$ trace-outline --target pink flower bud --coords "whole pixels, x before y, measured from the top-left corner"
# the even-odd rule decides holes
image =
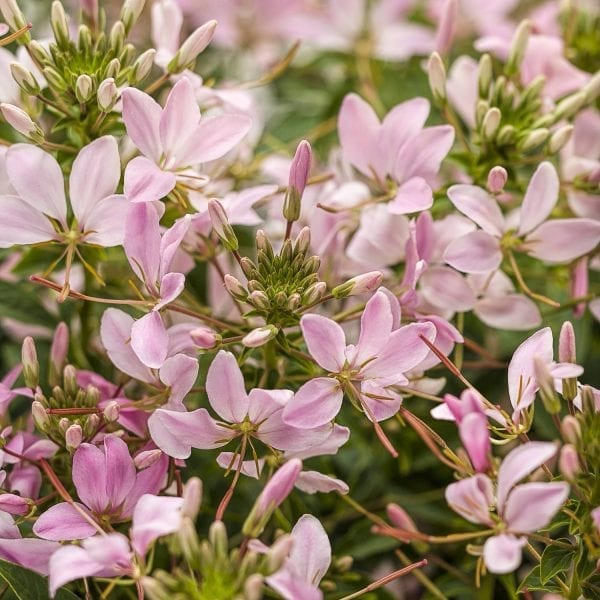
[[[113,400],[106,405],[103,411],[103,416],[106,421],[110,423],[116,422],[119,418],[120,412],[120,406],[117,402]]]
[[[185,484],[183,493],[184,503],[182,509],[182,514],[193,520],[195,520],[201,506],[203,491],[203,485],[201,480],[197,477],[192,477]]]
[[[508,176],[507,171],[501,166],[494,166],[489,172],[487,180],[487,187],[490,192],[496,194],[502,192],[506,183]]]
[[[81,425],[77,424],[71,424],[67,429],[65,433],[65,442],[67,450],[72,451],[76,450],[82,442],[83,438],[83,431]]]
[[[560,332],[559,339],[559,362],[576,363],[576,342],[574,328],[570,321],[563,322]]]
[[[233,251],[239,248],[238,240],[229,222],[226,210],[219,201],[215,199],[211,199],[208,204],[208,211],[212,223],[213,229],[223,243],[228,249]]]
[[[405,531],[418,532],[418,530],[413,520],[401,506],[395,503],[391,503],[387,505],[386,510],[387,515],[393,526]]]
[[[279,331],[278,328],[272,325],[265,325],[267,326],[260,327],[253,330],[242,339],[242,344],[247,347],[253,348],[258,347],[263,345],[276,336]]]
[[[244,584],[244,598],[247,600],[261,600],[263,597],[263,588],[264,576],[260,574],[256,573],[247,578]]]
[[[238,299],[245,299],[248,295],[246,289],[237,278],[227,273],[224,277],[224,283],[226,288],[231,295]]]
[[[215,29],[217,25],[217,21],[211,20],[198,28],[184,41],[179,50],[169,64],[167,70],[171,73],[178,73],[188,67],[209,44],[213,38]]]
[[[568,415],[563,418],[561,426],[561,431],[564,438],[568,442],[572,444],[577,444],[581,437],[581,427],[579,422],[576,416]]]
[[[147,468],[155,464],[161,458],[163,454],[161,450],[157,449],[153,449],[140,452],[135,456],[133,460],[135,465],[138,470],[142,470]]]
[[[65,434],[71,423],[69,419],[65,417],[62,417],[59,421],[58,426],[61,433]]]
[[[119,96],[119,93],[114,78],[110,77],[102,81],[98,87],[97,98],[98,106],[102,112],[109,112],[115,104]]]
[[[334,297],[339,299],[374,291],[380,286],[384,275],[379,271],[372,271],[354,277],[342,284],[334,288],[331,293]]]
[[[50,419],[46,411],[46,409],[40,401],[36,400],[32,403],[32,415],[35,423],[37,427],[40,431],[44,431],[48,425],[50,421]]]
[[[554,388],[554,380],[544,359],[537,355],[533,357],[534,376],[539,387],[539,393],[545,408],[549,414],[557,414],[561,408],[561,403]]]
[[[53,339],[50,352],[50,362],[55,373],[60,373],[64,367],[69,347],[69,329],[65,322],[60,322],[54,333]]]
[[[98,0],[80,0],[80,5],[83,12],[90,20],[95,21],[97,17],[98,11]]]
[[[299,144],[292,162],[289,175],[289,187],[294,188],[298,193],[301,198],[308,180],[312,159],[312,150],[308,141],[302,140]]]
[[[26,386],[32,389],[36,388],[39,382],[39,366],[35,344],[34,340],[28,336],[23,341],[21,354],[22,358],[23,374]]]
[[[221,336],[211,329],[207,327],[200,326],[191,331],[190,332],[190,336],[194,344],[200,348],[204,349],[208,349],[212,348],[221,341]]]
[[[24,515],[30,512],[31,508],[31,500],[12,493],[7,493],[3,494],[0,494],[0,511],[3,511],[13,515]]]
[[[436,102],[443,103],[446,98],[446,73],[444,65],[440,56],[437,52],[433,52],[428,61],[427,66],[428,82],[434,98]]]
[[[280,569],[289,555],[294,545],[294,536],[287,534],[278,538],[273,544],[267,553],[266,557],[267,559],[267,567],[269,572],[273,573]]]
[[[576,448],[572,444],[567,444],[562,447],[559,458],[559,470],[566,480],[571,481],[581,472],[581,466]]]

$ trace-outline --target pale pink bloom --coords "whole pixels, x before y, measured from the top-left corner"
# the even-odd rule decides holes
[[[21,373],[22,368],[19,364],[10,370],[0,381],[0,415],[5,415],[13,399],[19,396],[25,396],[33,399],[33,393],[31,389],[24,387],[12,388]]]
[[[489,571],[495,573],[508,573],[513,571],[521,564],[522,547],[527,543],[526,534],[538,531],[546,526],[568,497],[569,485],[563,482],[534,482],[515,485],[521,480],[529,475],[556,454],[557,448],[554,444],[542,442],[529,442],[512,450],[503,460],[498,472],[497,484],[494,493],[494,486],[490,478],[482,473],[449,485],[446,491],[446,499],[451,508],[471,522],[495,528],[495,522],[489,512],[495,504],[497,516],[502,520],[496,534],[488,538],[484,544],[483,555],[485,563]]]
[[[321,600],[323,595],[318,586],[331,564],[331,546],[327,535],[322,525],[313,515],[304,514],[297,522],[291,532],[293,543],[292,549],[282,568],[267,578],[265,582],[286,600]]]
[[[589,219],[547,219],[558,200],[559,180],[552,163],[542,162],[536,170],[527,188],[520,210],[517,231],[513,230],[505,218],[496,200],[483,189],[472,185],[454,185],[448,191],[448,196],[456,208],[482,227],[451,242],[444,253],[444,260],[456,269],[468,273],[484,273],[496,270],[503,261],[502,241],[506,236],[518,239],[517,249],[535,258],[551,263],[563,263],[568,262],[593,250],[600,241],[600,222]]]
[[[78,509],[88,514],[90,519],[96,520],[109,519],[112,523],[131,519],[139,499],[145,494],[157,494],[165,483],[168,461],[166,456],[146,469],[138,472],[125,442],[113,435],[107,435],[104,439],[102,449],[90,443],[80,444],[73,457],[73,481],[80,501]],[[57,541],[83,539],[90,537],[97,533],[97,529],[77,510],[71,504],[64,502],[53,506],[39,517],[34,526],[34,531],[39,537]]]
[[[126,197],[133,202],[147,202],[159,199],[169,194],[175,187],[180,171],[192,166],[221,158],[243,138],[251,126],[251,119],[244,115],[227,114],[201,119],[200,111],[190,81],[185,77],[177,82],[170,92],[163,109],[150,96],[135,88],[128,88],[123,91],[123,119],[129,136],[143,155],[132,160],[126,167],[124,189]]]
[[[404,373],[416,367],[429,353],[429,349],[419,336],[423,336],[433,341],[436,328],[430,323],[417,323],[399,327],[399,307],[395,298],[391,299],[384,291],[380,290],[367,302],[361,320],[361,330],[357,345],[347,345],[345,332],[338,323],[322,315],[310,314],[302,317],[300,324],[309,352],[319,366],[332,375],[311,379],[299,389],[284,409],[283,416],[285,422],[296,427],[307,428],[325,424],[335,418],[341,407],[344,393],[341,381],[349,380],[360,393],[360,401],[367,405],[376,420],[384,420],[394,415],[400,407],[401,397],[387,386],[409,383]]]
[[[138,568],[136,556],[144,558],[154,540],[177,531],[181,527],[184,499],[145,494],[138,499],[133,512],[132,527],[130,532],[131,540],[119,533],[112,533],[105,535],[96,535],[83,540],[80,546],[72,545],[61,546],[50,558],[49,569],[49,590],[52,598],[60,587],[71,581],[87,577],[134,577]]]
[[[74,221],[68,224],[68,209],[62,171],[57,161],[49,154],[32,144],[16,144],[10,147],[6,156],[6,166],[8,177],[17,194],[0,196],[0,208],[4,215],[3,225],[0,232],[0,247],[9,247],[15,244],[31,244],[52,241],[68,244],[76,243],[104,246],[116,246],[123,242],[124,218],[128,205],[123,196],[115,193],[121,175],[120,160],[116,140],[111,136],[104,136],[84,147],[74,161],[69,180],[69,195]],[[52,220],[57,220],[59,227],[59,232],[55,228]]]
[[[348,94],[343,101],[338,118],[338,130],[344,158],[366,177],[374,179],[378,187],[384,186],[389,175],[399,186],[395,195],[388,205],[388,210],[396,215],[421,211],[430,208],[433,202],[432,182],[439,172],[441,162],[449,152],[454,140],[454,129],[447,125],[424,127],[430,109],[429,102],[423,98],[415,98],[402,103],[393,108],[381,122],[370,105],[356,94]]]
[[[206,380],[206,389],[210,405],[221,420],[214,419],[206,409],[202,408],[189,412],[157,409],[149,419],[148,426],[154,442],[166,453],[176,458],[188,458],[192,448],[208,449],[221,447],[239,436],[249,435],[278,450],[300,450],[325,439],[329,435],[330,427],[319,424],[300,430],[283,422],[282,414],[293,393],[288,390],[268,390],[256,388],[246,394],[243,375],[233,354],[221,350],[210,365]]]

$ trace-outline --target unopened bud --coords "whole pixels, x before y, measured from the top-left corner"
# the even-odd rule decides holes
[[[200,543],[195,525],[189,518],[183,518],[177,533],[177,541],[181,552],[186,560],[190,563],[197,561],[200,555]]]
[[[446,72],[443,61],[437,52],[433,52],[430,56],[427,64],[428,82],[433,95],[434,101],[440,104],[444,103],[446,99]]]
[[[582,411],[584,414],[597,412],[600,408],[600,403],[597,403],[594,391],[594,388],[588,385],[583,385],[580,390],[581,400],[581,405]]]
[[[125,0],[121,10],[120,21],[123,23],[126,33],[130,32],[133,26],[139,18],[144,8],[145,0]]]
[[[508,176],[506,169],[501,166],[495,166],[489,171],[487,181],[487,188],[491,193],[496,194],[502,192],[506,183]]]
[[[67,430],[70,426],[71,425],[71,421],[66,417],[61,417],[58,424],[59,431],[63,434],[65,434]]]
[[[418,530],[413,520],[401,506],[395,503],[391,503],[387,505],[386,510],[387,515],[393,526],[399,529],[412,532],[417,532]]]
[[[242,257],[240,261],[240,266],[245,276],[249,279],[254,278],[258,276],[258,271],[256,266],[250,258],[246,257]]]
[[[85,433],[86,437],[90,437],[96,434],[97,430],[100,425],[100,416],[95,413],[89,415],[85,423]]]
[[[550,154],[554,154],[560,151],[568,142],[572,136],[574,128],[573,125],[565,125],[553,133],[550,138],[548,142],[548,151]]]
[[[46,429],[50,422],[50,419],[43,404],[39,400],[34,400],[31,408],[32,412],[32,416],[37,428],[44,433]]]
[[[125,43],[126,33],[125,26],[122,21],[116,21],[113,25],[110,31],[108,40],[110,49],[114,54],[119,55],[123,49]]]
[[[85,25],[81,25],[79,28],[78,35],[77,47],[79,52],[84,53],[88,53],[92,52],[92,48],[93,44],[92,34],[89,27]]]
[[[201,479],[197,477],[191,477],[185,484],[183,493],[184,503],[182,509],[182,514],[188,517],[193,521],[199,512],[203,494],[203,485]]]
[[[0,494],[0,511],[2,511],[10,514],[23,516],[30,512],[32,502],[29,498],[24,498],[16,494],[10,493]]]
[[[80,5],[83,13],[86,18],[93,23],[95,23],[97,19],[98,15],[98,0],[80,0]]]
[[[130,78],[130,82],[134,85],[138,84],[148,76],[153,66],[156,53],[156,49],[149,49],[139,56],[133,64]]]
[[[165,586],[161,582],[154,578],[145,575],[141,580],[144,592],[150,600],[172,600],[173,596]]]
[[[292,535],[282,535],[275,541],[267,553],[266,557],[267,559],[267,572],[270,574],[274,573],[280,569],[289,555],[294,543],[294,539]]]
[[[104,72],[102,79],[112,78],[116,79],[120,72],[121,68],[121,64],[118,58],[113,58],[108,64]]]
[[[264,577],[257,573],[251,575],[245,580],[244,585],[244,600],[260,600],[263,596],[263,585]]]
[[[327,288],[327,283],[319,281],[313,284],[304,292],[301,303],[306,306],[311,305],[317,302],[325,295]]]
[[[581,466],[576,448],[570,444],[565,444],[561,449],[559,457],[559,469],[564,478],[568,481],[573,481],[577,475],[581,472]]]
[[[34,340],[28,335],[23,341],[21,354],[22,360],[23,374],[26,386],[34,390],[39,384],[39,364]]]
[[[59,47],[63,49],[68,48],[70,42],[68,21],[62,4],[59,0],[55,0],[52,4],[51,13],[51,24],[56,41]]]
[[[97,93],[97,100],[99,109],[103,112],[106,113],[110,112],[118,100],[119,93],[114,78],[111,77],[104,80],[99,85]]]
[[[552,113],[555,122],[572,117],[574,115],[586,104],[587,98],[585,92],[581,91],[568,96],[559,102]]]
[[[80,388],[77,382],[76,371],[75,367],[72,365],[66,365],[63,371],[63,387],[64,391],[67,396],[75,397],[78,392]]]
[[[109,423],[113,423],[118,421],[120,413],[120,406],[118,402],[113,400],[108,403],[105,407],[103,411],[103,416],[105,421]]]
[[[40,93],[40,87],[36,79],[33,74],[19,63],[11,63],[10,68],[13,79],[14,79],[19,87],[27,94],[35,96]]]
[[[207,327],[200,326],[189,332],[193,344],[202,349],[207,349],[214,348],[217,344],[221,342],[221,336],[211,329]]]
[[[174,74],[179,73],[190,66],[201,52],[203,52],[212,40],[217,23],[215,20],[210,20],[194,31],[183,43],[178,51],[169,63],[167,67],[167,71]]]
[[[565,321],[561,328],[559,336],[559,344],[558,353],[560,362],[575,363],[577,359],[576,356],[576,343],[575,332],[572,323],[569,321]]]
[[[298,234],[294,242],[294,254],[305,254],[308,250],[310,246],[311,236],[309,227],[303,227]]]
[[[481,56],[478,66],[478,83],[479,97],[487,99],[493,75],[492,61],[490,55],[486,53]]]
[[[331,293],[334,297],[339,299],[374,291],[380,286],[384,275],[379,271],[373,271],[356,276],[344,283],[334,288]]]
[[[528,42],[531,29],[531,22],[528,20],[523,20],[519,25],[512,39],[508,58],[505,69],[507,75],[513,75],[517,73],[523,59]]]
[[[230,274],[226,274],[224,277],[224,283],[226,288],[229,293],[237,299],[244,300],[246,299],[248,294],[246,289],[238,279]]]
[[[568,415],[563,418],[561,425],[561,431],[564,438],[569,444],[577,445],[581,438],[581,427],[579,421],[576,417],[571,415]]]
[[[496,107],[491,107],[486,113],[483,119],[482,124],[482,130],[483,138],[487,140],[493,139],[495,135],[499,128],[502,116],[501,111]]]
[[[299,144],[291,164],[289,175],[289,180],[284,202],[283,213],[284,218],[290,222],[296,221],[300,218],[301,202],[302,197],[309,175],[312,158],[312,150],[310,145],[306,140],[302,140]]]
[[[93,82],[90,76],[86,74],[81,74],[77,79],[75,87],[75,94],[77,99],[80,103],[84,104],[88,102],[92,96],[93,92]]]
[[[148,468],[157,463],[163,455],[162,451],[158,449],[153,449],[151,450],[143,451],[137,454],[134,458],[134,463],[135,467],[139,470],[143,470]]]
[[[83,431],[81,425],[77,424],[71,424],[67,429],[65,433],[65,441],[66,449],[71,452],[75,451],[79,446],[82,442],[83,438]]]
[[[0,106],[0,111],[7,122],[17,131],[37,144],[43,143],[44,137],[42,130],[31,118],[25,111],[11,104],[3,103]]]
[[[512,125],[503,125],[500,129],[496,137],[496,143],[499,145],[510,145],[515,141],[516,137],[516,128]]]
[[[21,29],[27,25],[26,19],[18,5],[16,0],[0,0],[0,11],[4,19],[11,29],[16,30]]]
[[[279,330],[278,328],[272,325],[267,325],[255,329],[248,333],[242,340],[243,345],[250,348],[260,347],[272,339],[278,334]]]
[[[237,251],[239,247],[239,243],[236,235],[232,227],[229,222],[227,214],[221,203],[215,199],[211,199],[208,204],[208,211],[212,223],[213,229],[224,245],[227,248],[232,251]]]
[[[263,291],[256,290],[250,294],[249,298],[252,304],[259,309],[265,310],[269,310],[271,306],[268,296]]]
[[[49,66],[45,66],[42,70],[43,75],[47,82],[50,87],[57,91],[62,92],[66,91],[69,87],[62,76],[57,70]]]
[[[548,129],[544,128],[541,128],[533,130],[518,143],[518,147],[523,151],[528,151],[538,147],[546,141],[549,135]]]
[[[553,378],[546,363],[539,355],[535,355],[533,360],[534,372],[535,378],[539,387],[539,392],[545,408],[549,414],[556,414],[560,412],[561,406],[560,400],[555,391]]]
[[[586,96],[586,102],[591,103],[595,101],[600,94],[600,72],[596,72],[591,78],[588,82],[582,89]]]
[[[224,558],[227,556],[229,543],[226,529],[224,523],[218,519],[210,525],[208,535],[209,540],[215,552],[215,556],[218,558]]]
[[[353,566],[354,560],[352,556],[348,555],[345,555],[338,558],[337,559],[334,564],[336,571],[340,573],[345,573],[351,570]]]
[[[481,99],[477,101],[475,108],[475,122],[477,127],[481,127],[484,118],[488,111],[490,107],[489,102]]]

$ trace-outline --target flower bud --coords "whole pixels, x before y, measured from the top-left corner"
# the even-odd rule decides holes
[[[183,518],[180,526],[177,532],[177,541],[181,552],[187,561],[190,563],[197,561],[200,555],[200,543],[195,525],[190,518]]]
[[[592,413],[600,411],[600,402],[597,402],[594,390],[591,386],[583,385],[580,390],[581,398],[581,408],[583,413]]]
[[[564,439],[571,444],[576,445],[581,439],[581,427],[579,421],[576,417],[571,415],[568,415],[563,418],[561,425],[561,431]]]
[[[507,75],[513,75],[517,73],[523,59],[528,42],[531,29],[531,22],[528,20],[523,20],[518,26],[512,39],[508,57],[505,69]]]
[[[294,543],[294,539],[292,535],[287,534],[279,537],[273,544],[266,555],[267,563],[267,571],[269,574],[274,573],[280,569],[289,555]]]
[[[17,0],[0,0],[0,11],[6,22],[12,30],[18,30],[26,26],[27,22],[16,1]],[[26,42],[30,40],[23,40]]]
[[[98,12],[98,0],[80,0],[80,5],[83,13],[86,18],[93,23],[97,22]]]
[[[271,306],[268,296],[263,291],[256,290],[251,293],[249,297],[250,301],[253,305],[259,309],[265,310],[269,310]]]
[[[35,96],[40,93],[40,87],[36,79],[32,73],[22,65],[19,63],[11,63],[10,68],[13,79],[14,79],[19,87],[27,94]]]
[[[114,54],[119,55],[123,49],[125,43],[126,33],[125,26],[122,21],[116,21],[113,25],[110,31],[108,40],[110,49]]]
[[[437,51],[441,54],[446,54],[451,46],[456,32],[458,16],[458,0],[445,0],[442,7],[442,10],[436,35],[435,46]]]
[[[565,321],[561,328],[559,336],[559,344],[558,353],[560,362],[576,363],[576,343],[575,332],[572,323],[569,321]]]
[[[210,20],[194,31],[183,43],[178,51],[169,63],[167,67],[167,71],[174,74],[179,73],[188,67],[209,44],[212,40],[217,23],[215,20]]]
[[[244,583],[244,600],[260,600],[263,596],[263,582],[264,578],[261,574],[255,573],[248,577]]]
[[[156,579],[145,575],[141,580],[144,592],[148,596],[149,600],[172,600],[173,596],[168,589],[164,587],[162,583]]]
[[[477,101],[475,108],[475,121],[477,127],[481,127],[484,118],[488,111],[490,107],[489,102],[481,99]]]
[[[581,91],[570,95],[565,98],[558,103],[552,114],[555,122],[572,117],[574,115],[586,104],[586,96],[585,92]]]
[[[66,417],[62,417],[59,421],[58,425],[59,431],[64,435],[71,424],[70,420]]]
[[[567,144],[571,137],[574,129],[573,125],[565,125],[553,133],[550,138],[548,142],[548,151],[550,154],[554,154],[558,152]]]
[[[210,525],[208,535],[209,540],[215,552],[215,556],[218,558],[223,559],[227,556],[229,543],[226,529],[224,523],[218,519]]]
[[[405,531],[418,532],[418,530],[414,522],[408,513],[399,505],[394,503],[391,503],[386,506],[386,511],[388,518],[394,527]]]
[[[320,281],[311,285],[304,293],[302,297],[302,304],[306,306],[312,305],[320,300],[325,294],[327,290],[327,283]]]
[[[156,49],[149,49],[140,55],[133,64],[130,77],[130,84],[136,85],[145,79],[149,74],[153,66],[156,53]]]
[[[69,88],[63,77],[57,70],[49,66],[47,66],[42,69],[42,72],[49,86],[54,90],[60,92],[66,92]]]
[[[102,79],[112,78],[116,79],[120,72],[121,64],[118,58],[113,58],[108,64],[104,72]]]
[[[489,140],[493,139],[500,126],[502,115],[500,110],[496,107],[493,107],[488,110],[484,116],[482,123],[482,134],[484,139]]]
[[[32,404],[32,416],[37,428],[44,433],[50,422],[50,419],[43,404],[40,401],[36,400]]]
[[[302,140],[299,144],[291,164],[288,185],[284,201],[283,214],[284,218],[289,222],[297,221],[300,217],[301,201],[309,175],[312,158],[312,150],[310,145],[306,140]]]
[[[242,284],[237,278],[227,273],[224,277],[224,283],[227,290],[231,295],[237,299],[241,300],[245,300],[248,295],[246,288]]]
[[[77,382],[76,371],[75,366],[68,364],[70,365],[66,365],[63,371],[63,387],[64,391],[67,396],[75,397],[80,389],[80,388]]]
[[[118,100],[119,94],[114,78],[111,77],[104,80],[99,85],[97,93],[97,100],[99,109],[103,112],[106,113],[110,112]]]
[[[85,432],[86,437],[90,437],[96,434],[97,430],[100,425],[100,416],[95,413],[89,415],[85,423],[85,429],[84,434]],[[117,435],[117,433],[114,434]]]
[[[82,442],[83,438],[83,431],[81,425],[77,424],[71,424],[67,429],[65,433],[65,440],[66,448],[70,453],[76,450]]]
[[[598,533],[600,533],[600,506],[597,507],[591,511],[591,515],[593,523]],[[600,559],[599,559],[596,564],[596,570],[600,572]]]
[[[567,481],[573,481],[577,475],[581,472],[581,466],[576,448],[570,444],[565,444],[561,449],[558,463],[560,472]]]
[[[427,69],[429,86],[432,92],[434,101],[442,105],[446,100],[446,71],[442,60],[440,56],[436,51],[430,55],[428,62]]]
[[[103,416],[105,421],[109,423],[113,423],[118,421],[120,413],[120,406],[117,401],[113,400],[108,403],[103,410]]]
[[[294,242],[294,254],[305,254],[308,250],[310,246],[311,236],[309,227],[303,227],[298,234]]]
[[[600,94],[600,72],[596,72],[582,89],[586,96],[586,102],[591,103],[595,101]]]
[[[145,0],[125,0],[121,10],[120,19],[124,26],[125,32],[129,33],[133,26],[139,18],[145,6]]]
[[[334,297],[339,299],[374,291],[380,286],[384,275],[379,271],[372,271],[354,277],[342,284],[335,287],[331,292]]]
[[[549,135],[548,129],[544,128],[539,128],[533,130],[518,143],[519,149],[525,152],[533,149],[538,147],[546,141]]]
[[[195,520],[199,511],[202,500],[203,490],[202,480],[197,477],[192,477],[185,484],[183,493],[184,503],[182,509],[182,514],[190,518],[192,521]]]
[[[93,92],[93,82],[90,76],[86,74],[81,74],[77,79],[75,87],[75,94],[77,99],[80,103],[84,104],[88,102],[92,96]]]
[[[52,4],[51,11],[51,26],[58,46],[63,49],[68,48],[70,42],[68,21],[62,4],[59,0],[55,0]]]
[[[516,138],[516,128],[512,125],[503,125],[500,129],[496,137],[496,143],[499,145],[508,145],[513,143]]]
[[[147,469],[158,462],[163,455],[162,451],[158,449],[149,450],[143,451],[137,454],[133,459],[135,467],[139,470]]]
[[[0,106],[0,111],[7,122],[18,132],[32,140],[35,144],[40,144],[44,142],[44,135],[41,129],[31,118],[25,111],[11,104],[3,103]]]
[[[481,56],[478,66],[478,83],[479,97],[486,99],[488,96],[493,74],[492,61],[490,55],[486,53]]]
[[[221,203],[215,199],[211,199],[208,204],[208,211],[212,223],[213,229],[226,248],[232,251],[237,251],[239,247],[239,243],[234,231],[228,220],[227,214]]]
[[[209,349],[214,347],[221,342],[221,336],[211,329],[207,327],[200,326],[190,331],[190,336],[195,346],[204,349]]]
[[[241,341],[244,346],[251,348],[260,347],[272,339],[278,334],[279,330],[278,328],[272,325],[267,325],[255,329],[248,333]]]
[[[496,194],[502,192],[506,183],[508,176],[506,169],[501,166],[495,166],[489,171],[487,181],[487,188],[491,193]]]
[[[539,392],[545,408],[549,414],[556,414],[560,412],[561,404],[554,388],[554,381],[546,363],[539,355],[535,355],[533,359],[534,373],[536,381],[539,387]]]
[[[0,511],[2,511],[14,515],[25,515],[29,513],[31,509],[31,500],[12,493],[4,493],[0,495]]]
[[[34,340],[28,335],[23,341],[21,354],[22,360],[23,374],[26,386],[34,390],[39,384],[39,364]]]

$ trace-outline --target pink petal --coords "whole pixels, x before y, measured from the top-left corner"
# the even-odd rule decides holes
[[[159,310],[175,300],[183,291],[185,287],[185,275],[182,273],[171,272],[166,274],[161,280],[160,285],[160,293],[161,301],[155,305],[154,309]]]
[[[120,158],[116,139],[112,136],[103,136],[84,147],[77,156],[73,164],[69,180],[69,195],[74,214],[80,224],[88,225],[87,217],[98,202],[104,198],[114,194],[120,180],[121,170]]]
[[[354,361],[357,366],[377,356],[388,341],[389,336],[392,330],[393,318],[389,298],[384,292],[377,292],[367,302],[361,318],[361,322],[360,335],[356,347],[357,352]]]
[[[291,570],[281,569],[273,575],[266,578],[268,585],[280,595],[285,600],[323,600],[323,595],[318,587],[295,576]]]
[[[533,532],[546,527],[552,518],[565,502],[569,495],[569,485],[563,482],[539,483],[535,482],[516,486],[509,494],[503,510],[502,517],[511,531],[523,533]]]
[[[152,439],[163,452],[175,458],[184,459],[190,456],[192,447],[196,448],[209,449],[221,447],[234,437],[236,433],[217,424],[205,409],[200,409],[190,412],[183,412],[161,409],[157,409],[151,416],[148,422],[148,426]]]
[[[24,538],[22,539],[0,539],[0,559],[8,561],[17,564],[34,571],[42,575],[48,575],[49,561],[54,552],[61,547],[56,542],[49,541],[31,538]]]
[[[132,269],[140,279],[146,283],[151,291],[157,283],[159,276],[160,253],[159,255],[160,237],[159,217],[152,205],[145,203],[131,204],[128,212],[125,227],[124,249]]]
[[[217,414],[226,421],[232,423],[241,423],[249,412],[249,399],[245,389],[244,379],[235,357],[232,353],[221,350],[210,365],[206,380],[206,390],[210,404]]]
[[[303,429],[308,429],[328,423],[339,413],[343,398],[343,393],[338,382],[334,379],[321,377],[310,380],[299,389],[285,407],[283,413],[283,420],[286,424]]]
[[[190,391],[196,380],[198,374],[199,368],[198,360],[183,354],[178,354],[167,359],[160,370],[160,379],[166,386],[170,387],[171,391],[168,402],[169,408],[179,407],[183,408],[183,400],[186,394]]]
[[[419,280],[419,290],[426,301],[434,306],[453,311],[464,312],[471,310],[476,302],[476,296],[464,276],[453,269],[443,266],[435,266],[427,269],[421,276]]]
[[[311,515],[305,513],[297,522],[291,532],[294,542],[289,558],[296,574],[304,580],[315,585],[319,583],[329,568],[331,561],[331,547],[328,536],[318,519]]]
[[[118,507],[123,503],[134,485],[136,477],[136,469],[127,445],[124,441],[113,435],[109,435],[104,438],[104,442],[106,459],[106,490],[110,503],[114,507]]]
[[[500,265],[502,261],[502,253],[497,239],[491,235],[484,231],[479,230],[467,234],[451,242],[447,247],[444,253],[443,260],[458,270],[467,273],[479,273],[488,272],[497,269]]]
[[[328,423],[324,425],[312,427],[308,429],[300,429],[286,424],[282,419],[283,410],[275,412],[261,423],[255,435],[259,439],[268,445],[276,449],[284,451],[301,451],[319,444],[325,441],[331,432],[331,425]]]
[[[106,247],[111,247],[123,244],[125,232],[125,225],[129,208],[129,204],[123,195],[114,195],[103,198],[96,203],[87,214],[85,224],[85,242],[91,244],[95,244]]]
[[[433,205],[433,192],[426,180],[421,177],[412,177],[400,186],[395,196],[388,205],[388,210],[394,214],[405,214],[427,210]]]
[[[33,527],[33,531],[38,537],[49,540],[58,541],[84,539],[94,535],[99,531],[81,516],[82,515],[69,504],[65,502],[53,506],[38,517]],[[88,512],[84,505],[78,504],[81,509]]]
[[[468,414],[460,421],[459,428],[459,432],[462,443],[468,454],[475,471],[482,472],[486,470],[489,466],[489,456],[491,452],[491,444],[487,419],[481,412],[473,412]]]
[[[315,471],[302,471],[299,476],[296,482],[296,487],[302,491],[309,494],[335,492],[346,495],[349,491],[349,486],[343,481],[339,479],[331,477]]]
[[[553,165],[549,162],[545,161],[540,164],[534,173],[527,188],[520,212],[520,223],[517,235],[521,236],[531,231],[541,223],[544,222],[554,207],[558,199],[559,189],[559,178]]]
[[[122,92],[123,108],[122,113],[128,136],[144,155],[158,163],[162,153],[159,130],[159,125],[162,113],[162,108],[147,94],[135,88],[129,87]]]
[[[0,248],[7,248],[15,244],[34,244],[55,239],[56,233],[51,223],[44,215],[17,196],[0,196],[0,211],[2,215],[2,225],[0,229]]]
[[[41,212],[56,219],[62,224],[66,224],[67,211],[63,175],[60,167],[54,157],[32,144],[15,144],[10,147],[6,154],[6,168],[11,183],[22,199],[31,206]]]
[[[511,490],[516,483],[533,472],[556,454],[557,448],[554,443],[546,442],[529,442],[515,448],[503,459],[498,472],[497,495],[497,505],[500,512],[502,511],[507,498]]]
[[[489,538],[485,541],[483,554],[486,566],[490,572],[499,574],[508,573],[516,570],[522,562],[522,548],[527,542],[526,538],[518,538],[509,534],[500,534]]]
[[[477,186],[471,185],[460,184],[451,186],[448,191],[448,196],[455,207],[482,228],[486,232],[495,236],[502,236],[505,227],[504,217],[496,200],[492,197],[483,189]]]
[[[252,124],[250,117],[239,114],[226,114],[203,119],[195,132],[186,143],[185,147],[181,148],[181,154],[178,158],[178,166],[182,167],[211,161],[222,157],[239,143],[249,131]]]
[[[368,406],[370,412],[373,416],[375,421],[379,422],[390,418],[396,414],[400,408],[402,401],[402,397],[398,394],[389,389],[384,388],[369,380],[364,380],[361,385],[361,399],[362,403]],[[371,421],[371,415],[365,410],[367,416]]]
[[[158,538],[175,532],[180,528],[182,521],[182,510],[184,502],[184,498],[157,496],[146,494],[140,498],[134,510],[131,536],[133,549],[141,556],[145,556],[150,545]]]
[[[600,222],[595,220],[573,218],[575,219],[559,219],[546,221],[527,236],[525,242],[528,254],[536,258],[553,263],[559,263],[568,262],[592,251],[600,242]]]
[[[50,559],[49,564],[49,585],[50,595],[54,596],[57,590],[65,584],[78,579],[95,575],[103,569],[103,565],[90,557],[86,551],[80,547],[72,545],[62,547],[55,552]]]
[[[176,176],[173,172],[164,170],[157,166],[154,162],[143,156],[138,156],[129,162],[126,167],[124,177],[124,193],[127,199],[131,202],[149,202],[161,199],[169,194],[174,188],[176,184]]]
[[[167,357],[168,345],[169,339],[162,318],[157,311],[152,311],[133,323],[131,330],[131,346],[137,356],[143,364],[151,368],[160,368],[164,363]]]
[[[177,220],[168,230],[164,232],[160,241],[160,265],[159,272],[163,276],[170,271],[171,264],[189,228],[191,222],[188,215]]]
[[[270,417],[277,412],[281,412],[293,395],[292,390],[271,390],[255,388],[249,392],[249,406],[247,415],[250,421],[254,423],[259,423]]]
[[[498,329],[519,330],[528,330],[538,327],[542,324],[542,317],[536,303],[527,297],[521,294],[508,294],[504,296],[483,298],[476,303],[473,309],[474,312],[482,322],[490,326]]]
[[[79,446],[73,458],[72,478],[79,497],[84,504],[97,513],[101,514],[110,505],[110,499],[107,493],[107,462],[105,453],[93,444],[85,443]]]
[[[445,495],[448,505],[456,512],[472,523],[491,525],[492,521],[489,515],[490,508],[494,501],[493,485],[490,479],[486,475],[480,474],[476,475],[449,485],[446,489]]]
[[[309,352],[318,364],[324,369],[331,372],[339,372],[343,367],[345,360],[344,354],[346,343],[344,331],[336,322],[321,315],[313,314],[308,314],[301,318],[300,324],[305,341]]]
[[[130,518],[137,503],[141,496],[145,494],[158,494],[167,484],[167,474],[169,465],[169,461],[166,454],[162,454],[159,460],[149,467],[138,472],[136,477],[135,484],[128,495],[121,512],[121,518],[124,519]]]

